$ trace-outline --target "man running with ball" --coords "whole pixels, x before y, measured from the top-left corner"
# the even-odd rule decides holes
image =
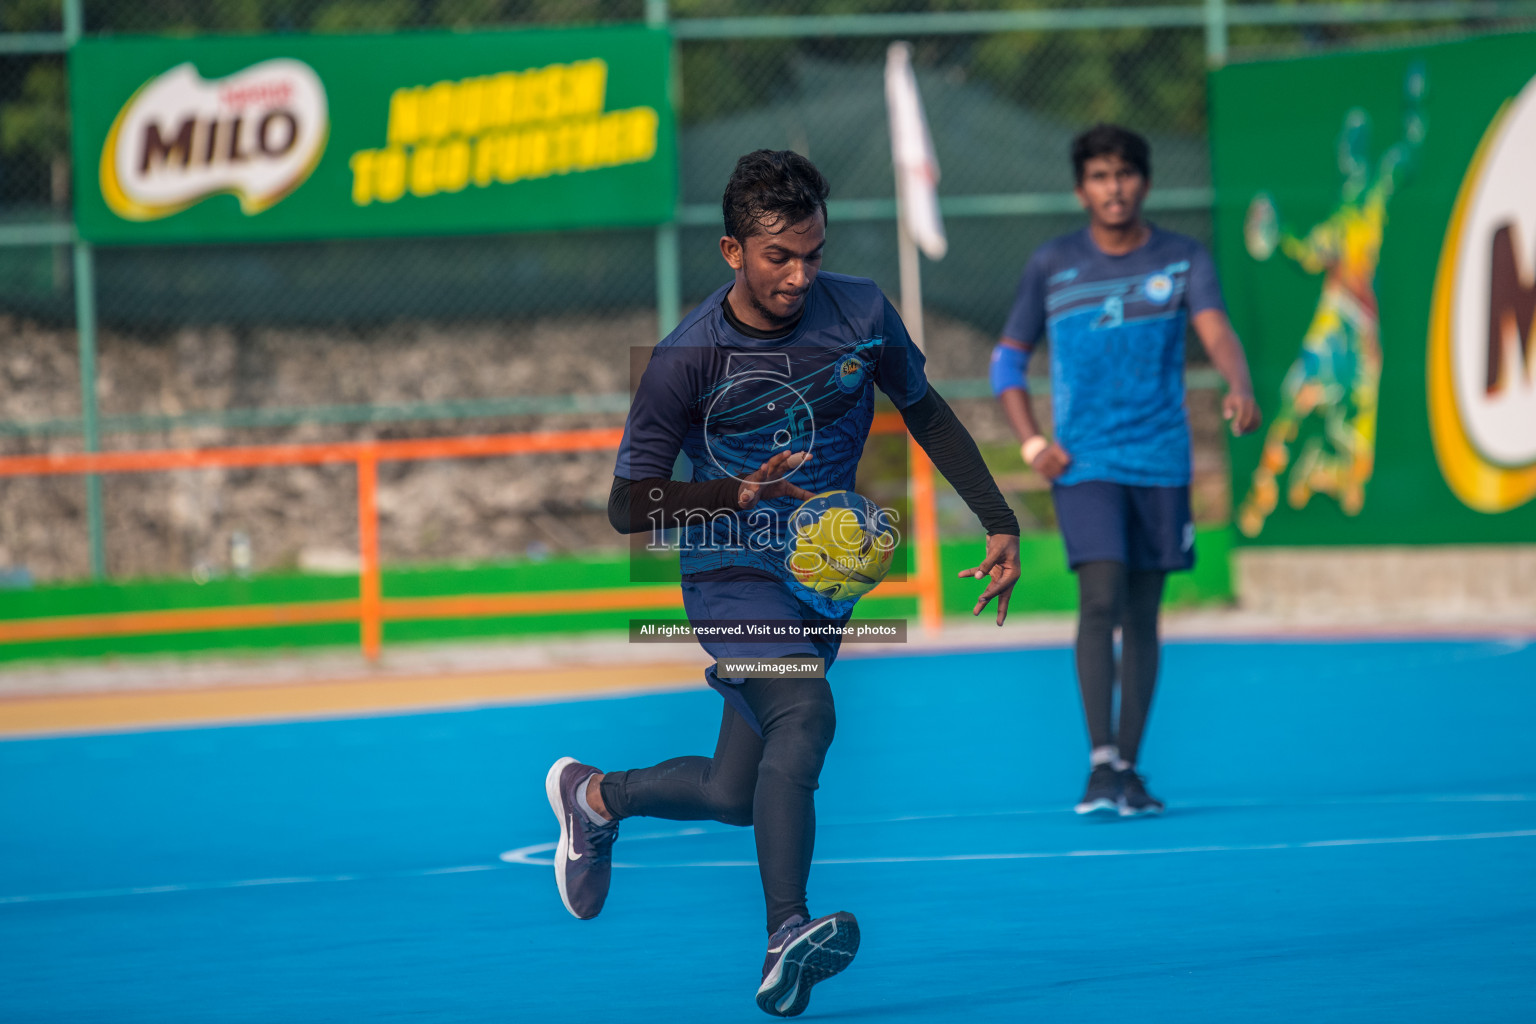
[[[850,489],[871,423],[876,386],[894,402],[910,431],[989,533],[984,560],[960,575],[991,578],[975,604],[976,615],[995,597],[1001,626],[1018,573],[1018,527],[967,432],[924,376],[924,360],[892,307],[870,280],[820,272],[826,233],[827,182],[809,161],[793,152],[761,150],[740,158],[724,194],[720,250],[734,277],[696,308],[652,353],[625,425],[610,502],[610,520],[621,533],[679,524],[684,607],[692,623],[787,621],[810,627],[847,622],[853,602],[832,601],[797,582],[786,565],[789,513],[815,493]],[[807,1007],[811,986],[847,968],[859,944],[858,922],[843,912],[813,918],[806,903],[815,832],[814,793],[835,726],[832,691],[824,678],[722,678],[712,665],[705,677],[726,702],[714,755],[672,758],[653,767],[607,772],[565,757],[552,766],[545,784],[561,830],[554,861],[560,898],[577,919],[596,917],[608,896],[612,848],[623,818],[715,821],[754,828],[769,938],[756,1003],[770,1015],[795,1016]],[[837,637],[814,636],[763,645],[700,638],[714,658],[837,657]],[[670,479],[679,451],[693,464],[691,481]]]
[[[1185,333],[1190,323],[1229,388],[1221,407],[1236,436],[1255,430],[1261,422],[1244,353],[1225,312],[1211,256],[1199,242],[1145,222],[1140,212],[1151,183],[1150,148],[1141,136],[1118,126],[1100,125],[1075,138],[1072,148],[1077,197],[1090,218],[1086,228],[1046,243],[1027,262],[1010,315],[992,357],[992,384],[1021,443],[1022,459],[1049,481],[1070,567],[1078,577],[1079,607],[1076,665],[1091,743],[1089,780],[1077,813],[1156,814],[1164,805],[1148,793],[1135,767],[1160,663],[1158,612],[1167,573],[1194,565],[1194,527],[1190,508],[1191,436],[1184,403]],[[1055,438],[1044,435],[1032,410],[1025,373],[1032,349],[1043,337],[1049,340]],[[1113,633],[1122,630],[1119,727],[1111,720],[1116,669]]]

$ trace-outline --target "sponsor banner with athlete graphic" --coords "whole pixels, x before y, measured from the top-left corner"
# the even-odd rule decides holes
[[[675,142],[668,88],[670,41],[666,33],[637,26],[596,29],[340,36],[85,39],[70,51],[76,218],[82,238],[101,243],[190,242],[467,233],[652,224],[671,219],[676,192]]]
[[[1262,434],[1232,441],[1234,526],[1247,543],[1276,545],[1530,542],[1536,539],[1536,187],[1536,35],[1508,35],[1415,48],[1230,66],[1214,73],[1211,82],[1217,255],[1232,319],[1247,348],[1266,423]]]

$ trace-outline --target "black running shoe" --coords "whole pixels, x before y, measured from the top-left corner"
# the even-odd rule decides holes
[[[1163,803],[1148,793],[1143,780],[1134,769],[1126,768],[1120,775],[1121,791],[1118,800],[1118,812],[1123,817],[1161,814],[1166,807]]]
[[[609,889],[611,869],[611,851],[618,834],[619,820],[614,820],[602,825],[593,824],[577,802],[578,786],[584,786],[597,769],[566,756],[555,763],[546,775],[546,792],[550,805],[560,824],[560,837],[554,853],[554,868],[559,894],[567,910],[578,919],[591,919],[601,911]]]
[[[854,916],[844,911],[806,922],[799,914],[792,917],[771,936],[763,970],[763,979],[756,996],[757,1005],[767,1014],[783,1017],[797,1016],[807,1008],[812,986],[843,971],[850,964],[858,949],[860,940],[858,924]]]
[[[1085,792],[1075,808],[1076,814],[1083,815],[1099,813],[1115,813],[1121,798],[1121,776],[1111,764],[1105,763],[1095,766],[1091,771]]]

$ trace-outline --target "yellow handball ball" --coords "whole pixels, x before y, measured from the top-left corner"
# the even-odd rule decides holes
[[[833,601],[853,601],[874,589],[890,573],[897,537],[882,508],[856,493],[841,490],[820,493],[802,503],[789,517],[791,544],[787,564],[796,581]]]

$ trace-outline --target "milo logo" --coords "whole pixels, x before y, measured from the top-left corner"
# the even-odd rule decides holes
[[[308,178],[324,152],[329,128],[326,92],[317,74],[306,63],[281,57],[261,62],[223,79],[205,80],[191,63],[182,64],[147,82],[130,98],[114,120],[101,154],[100,179],[102,193],[111,211],[128,220],[145,221],[167,217],[218,193],[235,195],[245,215],[255,215],[279,202]]]
[[[1515,508],[1536,497],[1536,190],[1531,187],[1531,168],[1536,165],[1536,84],[1534,80],[1499,111],[1486,131],[1463,180],[1445,238],[1436,279],[1430,325],[1428,376],[1429,413],[1437,458],[1448,485],[1467,506],[1491,514]]]

